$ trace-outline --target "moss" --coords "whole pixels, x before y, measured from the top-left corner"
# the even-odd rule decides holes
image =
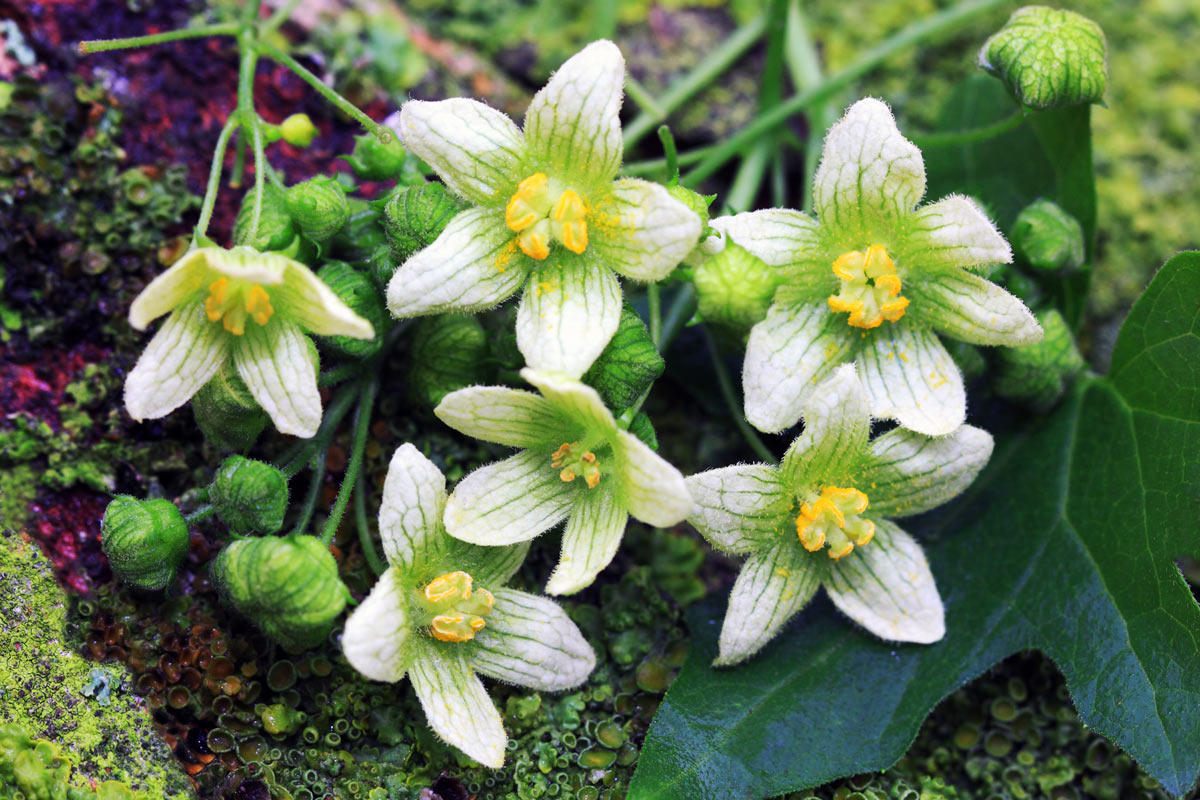
[[[130,692],[128,672],[122,666],[96,666],[72,649],[67,628],[67,601],[54,579],[51,568],[36,547],[18,535],[0,533],[0,724],[17,724],[28,736],[51,741],[73,767],[78,780],[96,782],[116,780],[153,797],[180,797],[188,795],[186,781],[154,727],[145,703]],[[108,703],[100,702],[106,688]]]

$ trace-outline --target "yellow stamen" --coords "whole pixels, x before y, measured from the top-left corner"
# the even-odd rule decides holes
[[[472,577],[464,571],[455,571],[438,577],[425,586],[423,593],[423,605],[426,610],[430,634],[439,641],[457,643],[471,640],[485,625],[484,617],[494,608],[495,597],[485,589],[473,589]]]
[[[535,173],[521,181],[506,207],[506,224],[510,229],[519,232],[533,225],[545,215],[545,210],[541,208],[545,200],[544,196],[548,182],[546,173]]]
[[[523,179],[506,205],[505,224],[518,235],[516,242],[520,250],[530,257],[540,261],[549,257],[551,240],[557,240],[570,251],[579,254],[584,253],[588,245],[588,204],[576,190],[552,183],[545,173],[538,172]]]
[[[866,510],[869,504],[867,495],[855,488],[827,486],[810,502],[802,503],[796,521],[797,534],[803,547],[810,552],[815,552],[828,545],[830,558],[837,560],[851,552],[855,546],[862,546],[871,541],[875,532],[875,523],[859,516]]]
[[[588,488],[593,489],[598,485],[601,479],[601,470],[596,456],[592,451],[582,450],[579,442],[562,444],[551,456],[551,467],[561,470],[558,477],[564,482],[570,482],[582,475]]]
[[[261,326],[266,325],[275,311],[270,301],[270,296],[262,286],[238,280],[231,281],[227,276],[223,276],[209,284],[209,295],[205,301],[205,315],[212,322],[220,321],[226,331],[236,336],[244,335],[246,320],[248,316]]]
[[[265,325],[274,312],[269,296],[263,288],[257,284],[252,286],[247,295],[245,303],[245,309],[260,326]]]
[[[885,320],[895,322],[903,316],[909,303],[908,298],[901,297],[902,284],[894,263],[882,245],[872,244],[865,253],[856,250],[842,254],[833,263],[832,270],[841,283],[839,293],[828,298],[828,304],[834,312],[849,312],[847,321],[851,326],[867,329],[875,328]]]
[[[587,213],[586,205],[578,193],[569,188],[561,195],[552,212],[552,219],[557,225],[555,232],[557,236],[569,250],[578,254],[583,253],[586,249],[588,242],[586,217]]]
[[[464,599],[470,596],[472,580],[470,575],[462,571],[456,571],[437,577],[426,586],[424,592],[426,599],[432,602],[441,602],[456,595],[461,591]]]

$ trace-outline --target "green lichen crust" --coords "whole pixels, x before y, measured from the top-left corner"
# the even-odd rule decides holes
[[[127,671],[121,666],[100,666],[79,655],[66,637],[66,598],[55,582],[50,565],[33,544],[16,534],[0,534],[0,726],[16,725],[30,738],[47,739],[74,768],[72,782],[80,785],[115,780],[127,784],[130,789],[153,797],[176,798],[191,797],[190,787],[171,752],[158,735],[144,702],[130,692]]]
[[[1002,80],[1022,104],[1033,109],[1046,109],[1060,106],[1102,102],[1107,82],[1105,36],[1098,24],[1075,12],[1040,6],[1026,6],[1015,11],[1005,26],[985,42],[979,54],[979,65]]]

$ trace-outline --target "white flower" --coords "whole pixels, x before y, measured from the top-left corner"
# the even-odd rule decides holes
[[[969,270],[1012,260],[1009,245],[974,201],[957,194],[918,208],[925,191],[925,171],[920,151],[900,134],[889,108],[879,100],[865,99],[855,103],[829,131],[815,180],[814,207],[820,222],[799,211],[771,208],[713,220],[711,226],[780,272],[780,285],[766,318],[753,328],[747,346],[743,377],[747,420],[763,431],[778,432],[796,423],[806,396],[842,362],[856,362],[875,417],[897,419],[904,427],[933,436],[951,432],[964,422],[966,400],[961,373],[938,339],[939,334],[975,344],[1019,346],[1038,342],[1043,331],[1021,300]]]
[[[434,413],[454,429],[482,440],[522,449],[515,455],[472,472],[457,485],[446,506],[445,523],[449,535],[470,543],[494,546],[526,541],[566,520],[560,560],[546,587],[547,594],[570,594],[587,587],[612,559],[622,539],[629,515],[659,528],[677,524],[694,508],[681,473],[635,436],[620,428],[594,389],[572,378],[526,369],[521,373],[542,395],[503,387],[471,387],[447,394]]]
[[[388,307],[399,318],[455,311],[476,312],[496,305],[524,288],[517,316],[517,343],[529,366],[581,377],[617,330],[623,296],[617,274],[638,281],[657,281],[666,277],[697,243],[701,228],[699,217],[657,184],[631,179],[614,180],[623,156],[619,115],[625,70],[621,52],[609,41],[596,41],[568,60],[529,104],[523,132],[504,114],[474,100],[408,101],[401,109],[400,133],[407,148],[427,162],[451,190],[475,205],[459,213],[431,245],[411,257],[395,274],[387,289]]]
[[[127,410],[135,420],[162,417],[187,402],[230,358],[253,396],[281,432],[303,437],[314,436],[323,414],[317,388],[315,348],[304,332],[368,339],[375,335],[371,324],[356,314],[303,264],[276,253],[261,253],[248,247],[192,249],[164,273],[155,278],[132,303],[129,316],[132,327],[143,331],[155,318],[171,313],[150,342],[126,380],[124,397]]]
[[[493,768],[502,767],[507,739],[499,713],[476,673],[541,691],[560,691],[582,684],[595,666],[595,655],[575,624],[558,605],[547,599],[503,587],[523,561],[529,545],[489,548],[472,546],[446,536],[441,520],[446,501],[445,480],[440,471],[411,444],[405,444],[394,453],[385,483],[378,525],[389,567],[346,623],[341,642],[348,663],[371,679],[396,683],[407,675],[436,734],[480,763]]]
[[[721,632],[716,665],[733,665],[753,655],[808,603],[822,584],[839,609],[880,638],[921,643],[937,642],[944,634],[943,606],[920,545],[889,518],[915,515],[941,505],[967,488],[991,456],[993,442],[989,433],[965,424],[948,436],[929,437],[899,427],[870,441],[869,398],[852,365],[843,365],[809,397],[803,411],[805,427],[778,467],[759,464],[730,466],[689,477],[687,483],[698,509],[688,520],[718,549],[748,557],[734,585]]]

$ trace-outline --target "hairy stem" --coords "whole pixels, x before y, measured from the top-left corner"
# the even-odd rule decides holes
[[[382,575],[387,567],[386,562],[382,559],[370,530],[366,504],[365,473],[360,471],[355,482],[354,495],[354,512],[357,531],[363,555],[369,566],[376,576]]]
[[[212,215],[220,182],[225,154],[230,137],[238,124],[238,117],[235,112],[226,122],[220,133],[215,147],[205,194],[202,202],[200,214],[195,230],[195,238],[199,239],[206,234]]]
[[[986,140],[1006,133],[1020,126],[1027,118],[1025,111],[1018,107],[1011,115],[988,125],[963,130],[911,135],[908,136],[921,150],[967,144]]]
[[[241,26],[237,23],[221,23],[195,27],[136,37],[83,41],[79,43],[78,49],[81,54],[89,54],[110,51],[135,48],[188,39],[222,35],[237,36]]]
[[[348,464],[336,499],[321,535],[322,542],[327,545],[331,543],[339,527],[354,487],[357,482],[367,443],[371,413],[379,385],[377,377],[366,382],[355,414],[354,431]]]

